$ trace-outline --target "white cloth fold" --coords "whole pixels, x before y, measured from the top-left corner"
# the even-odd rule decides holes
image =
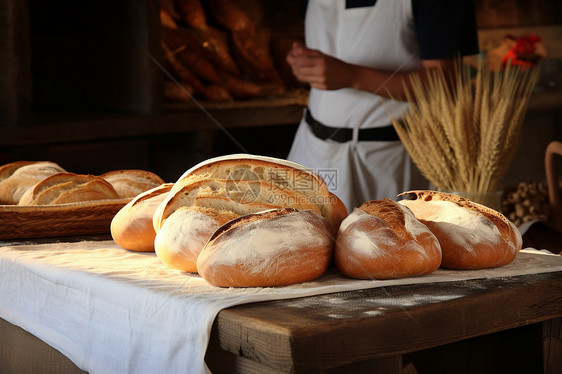
[[[332,269],[317,281],[287,287],[234,289],[213,287],[197,275],[170,270],[152,253],[139,253],[123,250],[111,241],[9,246],[0,248],[0,317],[26,330],[59,350],[81,368],[92,373],[208,373],[204,358],[213,321],[220,310],[236,305],[261,301],[285,299],[393,285],[456,281],[562,271],[562,256],[548,255],[534,250],[522,251],[514,262],[501,268],[472,271],[439,270],[427,276],[384,281],[364,281],[345,278]]]

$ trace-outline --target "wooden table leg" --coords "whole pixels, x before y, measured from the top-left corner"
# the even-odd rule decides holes
[[[562,318],[558,318],[556,319],[550,320],[543,322],[543,348],[544,370],[544,374],[558,374],[562,373]]]

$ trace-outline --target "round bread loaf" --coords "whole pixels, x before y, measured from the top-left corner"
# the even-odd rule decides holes
[[[440,242],[443,256],[441,266],[445,268],[456,269],[479,269],[503,266],[514,260],[522,245],[522,238],[520,233],[513,223],[500,213],[485,206],[472,202],[465,198],[458,195],[433,191],[409,191],[398,196],[404,198],[398,202],[410,208],[414,215],[432,231]]]
[[[51,205],[100,200],[113,199],[119,199],[117,193],[109,182],[99,177],[91,175],[83,175],[71,173],[57,173],[46,178],[37,183],[23,194],[18,205]]]
[[[290,285],[313,280],[321,276],[327,269],[331,261],[334,242],[328,222],[321,216],[311,211],[298,211],[294,209],[283,208],[242,216],[223,225],[213,234],[199,255],[197,262],[197,268],[200,275],[212,285],[224,287],[265,287]]]
[[[54,174],[66,172],[64,169],[54,162],[44,161],[19,161],[13,163],[7,164],[0,167],[0,204],[9,204],[13,205],[18,204],[23,194],[30,188],[44,179]]]
[[[164,184],[141,193],[119,210],[111,221],[110,230],[112,237],[117,244],[123,248],[134,251],[154,251],[154,244],[156,233],[154,230],[152,222],[154,213],[159,204],[163,201],[169,192],[173,184]]]
[[[441,262],[441,250],[438,240],[426,226],[417,220],[409,209],[389,199],[368,201],[357,208],[342,222],[338,233],[334,255],[336,268],[343,274],[349,277],[361,279],[388,279],[428,274],[436,270]]]
[[[117,170],[108,172],[101,175],[101,177],[108,181],[113,186],[120,198],[125,198],[134,197],[145,191],[155,188],[165,183],[160,176],[148,171],[140,170],[136,170]]]

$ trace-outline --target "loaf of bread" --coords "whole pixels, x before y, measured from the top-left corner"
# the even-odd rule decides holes
[[[111,221],[110,230],[112,237],[117,244],[123,248],[134,251],[154,251],[154,242],[156,234],[153,227],[153,217],[155,210],[168,194],[173,184],[169,183],[160,185],[139,194],[122,208],[118,212]]]
[[[338,233],[334,255],[335,265],[340,272],[348,277],[360,279],[389,279],[428,274],[439,268],[441,261],[441,247],[436,237],[426,226],[416,219],[409,209],[389,199],[368,201],[357,208],[342,222]]]
[[[283,208],[242,216],[223,225],[213,234],[201,252],[197,260],[197,268],[201,276],[212,285],[223,287],[265,287],[290,285],[313,280],[321,276],[327,269],[331,261],[334,243],[329,224],[323,217],[312,211],[300,211],[293,209]]]
[[[335,195],[329,191],[325,182],[317,173],[299,164],[277,158],[244,154],[235,154],[213,158],[198,164],[185,172],[177,181],[172,189],[168,199],[172,199],[176,192],[186,186],[202,181],[219,182],[221,186],[203,187],[197,189],[206,194],[210,189],[216,195],[224,197],[241,204],[266,204],[272,207],[288,207],[300,209],[312,209],[318,211],[329,222],[335,235],[342,220],[347,216],[347,209],[341,200]],[[155,216],[155,225],[161,225],[166,204],[161,205]],[[222,191],[216,192],[217,187]]]
[[[8,204],[13,205],[18,204],[23,194],[31,187],[42,180],[54,174],[65,172],[65,170],[57,164],[53,162],[43,161],[20,161],[0,166],[0,204]]]
[[[51,205],[71,203],[112,199],[118,199],[119,197],[111,184],[102,178],[92,175],[83,175],[72,173],[57,173],[46,178],[37,183],[26,191],[22,196],[18,205]]]
[[[324,217],[329,223],[334,237],[341,222],[347,213],[345,206],[336,196],[329,192],[324,181],[316,174],[299,165],[275,158],[247,155],[234,155],[215,158],[199,164],[184,173],[173,186],[168,196],[158,208],[154,215],[154,227],[156,234],[155,249],[160,259],[172,268],[196,273],[196,257],[212,233],[224,223],[235,218],[271,209],[288,208],[313,211]]]
[[[500,213],[485,206],[475,203],[455,194],[451,194],[434,191],[409,191],[398,196],[403,199],[398,202],[410,208],[414,215],[432,231],[439,241],[442,249],[442,267],[453,269],[479,269],[503,266],[514,260],[522,245],[522,238],[520,233],[513,223]]]
[[[141,170],[115,170],[102,174],[101,177],[108,181],[114,188],[117,192],[120,198],[128,198],[137,196],[141,193],[157,187],[165,183],[161,177],[152,172]]]

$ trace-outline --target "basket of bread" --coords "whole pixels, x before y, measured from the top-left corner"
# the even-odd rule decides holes
[[[13,239],[108,234],[111,221],[116,213],[135,196],[164,182],[157,174],[142,170],[114,170],[98,176],[68,172],[56,163],[48,161],[18,161],[0,166],[0,239]]]
[[[198,274],[212,285],[222,287],[264,287],[283,286],[311,281],[320,277],[332,266],[347,277],[361,279],[387,279],[427,275],[441,267],[452,269],[479,269],[503,266],[514,260],[522,245],[522,238],[516,227],[501,213],[457,195],[434,191],[409,191],[399,195],[397,201],[390,199],[368,201],[349,213],[339,198],[328,190],[327,185],[317,173],[300,165],[276,158],[239,154],[214,158],[203,162],[186,171],[175,183],[163,184],[136,196],[116,214],[111,224],[111,234],[117,244],[131,251],[154,251],[160,260],[172,270]]]

